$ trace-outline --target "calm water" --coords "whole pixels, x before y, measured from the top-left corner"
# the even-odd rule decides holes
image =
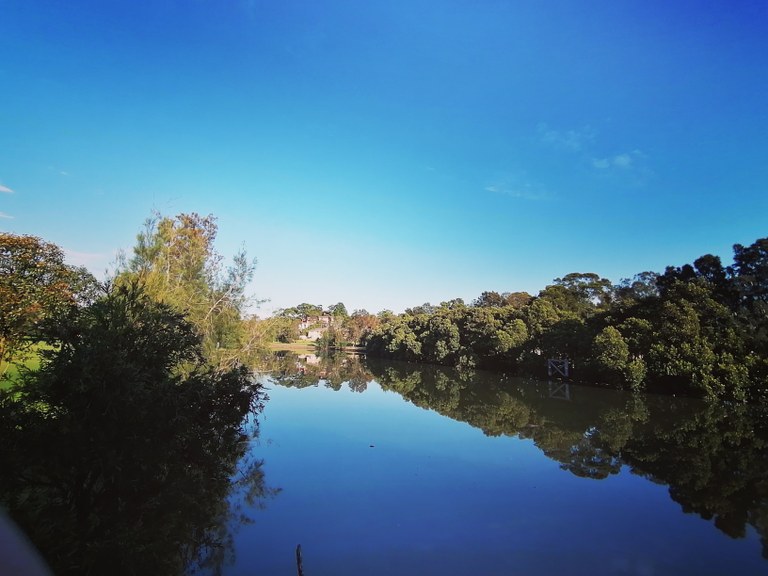
[[[729,409],[677,398],[637,397],[618,392],[475,373],[471,376],[432,367],[384,364],[361,365],[348,358],[325,366],[290,357],[268,380],[270,397],[252,453],[263,461],[267,484],[282,490],[260,510],[246,510],[254,523],[233,526],[235,559],[225,574],[296,574],[294,548],[301,543],[306,576],[451,574],[768,574],[764,539],[768,533],[768,447],[765,418],[748,408]]]

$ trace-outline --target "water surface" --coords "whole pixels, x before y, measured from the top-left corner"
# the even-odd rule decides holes
[[[482,373],[462,374],[444,369],[404,364],[369,364],[366,368],[346,359],[341,366],[307,366],[301,367],[300,373],[285,368],[268,379],[270,396],[253,453],[263,460],[266,478],[282,491],[262,510],[252,512],[253,523],[235,529],[235,561],[226,574],[295,574],[295,545],[302,544],[306,576],[421,574],[459,575],[480,574],[768,574],[764,538],[768,531],[768,457],[764,418],[745,406],[730,408],[677,398],[648,397],[554,382],[535,382]]]

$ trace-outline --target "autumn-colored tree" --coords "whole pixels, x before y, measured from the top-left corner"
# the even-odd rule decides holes
[[[357,344],[364,340],[379,324],[379,318],[363,309],[364,310],[354,310],[350,317],[345,320],[344,326],[347,332],[348,339],[353,343]]]
[[[95,293],[96,281],[86,270],[65,264],[63,251],[60,247],[34,236],[0,233],[0,361],[6,361],[18,354],[24,347],[46,337],[45,331],[55,326],[56,319],[66,314],[71,308],[90,300]]]

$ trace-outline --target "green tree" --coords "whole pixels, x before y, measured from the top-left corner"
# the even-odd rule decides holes
[[[437,314],[428,318],[426,328],[420,336],[420,340],[422,344],[422,351],[427,361],[432,362],[452,365],[456,360],[456,354],[461,350],[460,334],[458,326],[446,315],[442,314]]]
[[[517,309],[522,308],[531,302],[532,296],[526,292],[508,292],[500,293],[493,291],[485,291],[477,299],[473,301],[471,305],[475,307],[499,307],[510,306]]]
[[[278,316],[282,316],[302,320],[311,317],[317,317],[323,314],[323,308],[321,305],[317,305],[306,303],[302,303],[296,306],[284,309],[278,312]]]
[[[768,238],[763,238],[746,247],[739,244],[734,246],[733,281],[737,292],[738,304],[737,312],[749,350],[749,359],[754,377],[762,382],[764,394],[768,397]]]
[[[366,349],[374,354],[395,359],[413,361],[421,359],[422,345],[411,324],[414,317],[405,315],[399,316],[390,313],[380,318],[380,323],[369,335]]]
[[[583,318],[592,314],[598,309],[604,309],[613,301],[613,287],[610,281],[594,273],[570,273],[562,278],[555,279],[554,284],[545,288],[539,295],[540,298],[548,298],[560,308],[577,314]]]
[[[647,271],[635,275],[632,279],[622,279],[618,286],[614,287],[614,297],[621,303],[635,304],[639,301],[659,296],[659,292],[657,284],[658,274],[654,272]]]
[[[593,339],[593,357],[599,376],[618,387],[622,387],[626,384],[634,390],[640,389],[644,383],[646,372],[646,367],[642,358],[632,358],[629,345],[618,329],[612,326],[607,326]]]
[[[472,306],[479,307],[500,307],[504,305],[504,300],[501,294],[495,291],[484,291],[477,299],[472,302]]]
[[[715,300],[712,286],[705,281],[677,281],[667,288],[659,310],[654,319],[655,329],[654,338],[649,350],[647,363],[650,379],[669,390],[685,390],[710,398],[725,397],[744,401],[749,393],[750,381],[747,369],[738,359],[743,356],[743,338],[738,329],[734,315],[727,307]]]
[[[345,306],[341,301],[339,303],[329,306],[327,312],[336,319],[342,320],[348,317],[349,315]]]
[[[184,313],[203,335],[203,347],[207,357],[215,362],[230,365],[240,360],[240,356],[247,351],[243,346],[246,336],[243,319],[246,307],[253,301],[245,293],[255,269],[255,261],[248,258],[244,249],[235,254],[229,267],[224,265],[224,257],[215,250],[214,244],[218,230],[215,217],[209,215],[204,217],[191,213],[169,218],[156,214],[146,221],[144,229],[138,236],[132,257],[124,262],[115,280],[117,284],[138,280],[144,283],[148,295]]]

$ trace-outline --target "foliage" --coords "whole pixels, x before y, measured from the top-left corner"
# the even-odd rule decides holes
[[[303,303],[294,307],[290,307],[279,311],[277,315],[284,317],[300,320],[310,317],[316,317],[322,315],[323,311],[323,307],[320,305],[316,305],[307,303]]]
[[[293,342],[299,338],[298,320],[285,317],[275,317],[264,320],[269,330],[269,341],[285,343],[289,343]]]
[[[78,306],[86,304],[95,296],[96,280],[84,269],[65,264],[63,251],[57,246],[33,236],[0,233],[0,363],[5,362],[18,355],[23,349],[40,340],[50,338],[52,330],[58,321]]]
[[[203,358],[201,340],[195,327],[170,306],[156,301],[137,283],[123,283],[88,307],[68,317],[61,328],[61,348],[46,353],[40,371],[27,374],[18,388],[0,395],[0,432],[4,440],[0,447],[0,500],[37,546],[57,574],[110,574],[118,567],[123,574],[179,574],[192,564],[221,563],[228,548],[228,536],[222,528],[229,512],[227,497],[233,488],[230,478],[245,450],[244,417],[261,409],[265,396],[244,368],[214,369]],[[242,490],[251,495],[267,495],[258,461],[241,469]]]
[[[355,345],[363,344],[367,339],[368,335],[372,333],[379,324],[379,319],[377,316],[370,314],[365,310],[354,310],[352,314],[345,320],[343,325],[347,339]]]
[[[143,282],[149,295],[185,314],[203,336],[203,347],[206,357],[218,364],[231,366],[244,359],[255,343],[249,338],[242,320],[247,307],[252,301],[245,293],[254,273],[255,261],[248,258],[244,249],[235,254],[229,267],[224,265],[224,257],[215,251],[214,244],[218,230],[215,217],[190,213],[170,218],[155,214],[145,222],[144,230],[138,234],[132,257],[125,259],[115,280],[118,285],[138,280]]]
[[[348,317],[349,315],[345,306],[342,302],[337,303],[328,307],[327,312],[329,314],[335,318],[343,319]]]
[[[475,366],[543,376],[547,358],[568,358],[576,378],[583,381],[600,382],[621,388],[644,389],[739,401],[768,399],[768,239],[761,239],[749,246],[734,245],[734,265],[724,267],[717,256],[705,255],[682,267],[668,267],[662,275],[646,271],[616,285],[594,273],[572,273],[556,280],[533,297],[524,298],[522,294],[485,292],[468,307],[458,299],[435,306],[427,304],[406,310],[404,314],[383,313],[364,339],[369,355],[401,360],[428,362],[453,366]]]
[[[508,292],[500,293],[493,291],[485,291],[477,299],[472,302],[472,306],[479,307],[496,307],[511,306],[515,308],[521,308],[530,303],[532,296],[526,292]]]

